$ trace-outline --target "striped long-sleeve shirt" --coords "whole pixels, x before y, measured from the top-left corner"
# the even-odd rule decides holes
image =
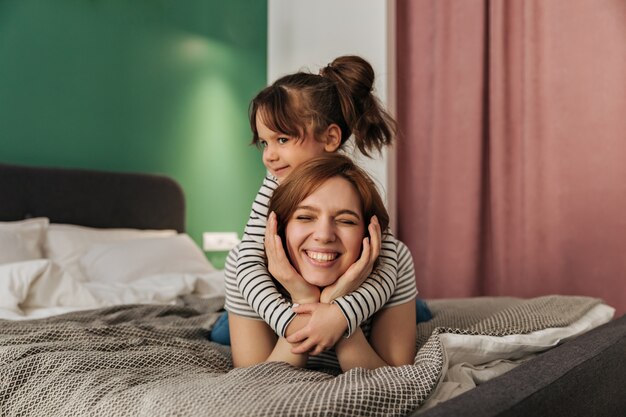
[[[267,175],[253,203],[251,213],[241,242],[228,256],[225,267],[225,273],[227,277],[227,309],[233,313],[252,318],[262,318],[279,335],[284,337],[288,325],[295,316],[291,308],[292,304],[280,293],[267,269],[267,263],[264,246],[264,237],[268,211],[269,200],[278,184],[274,178]],[[339,306],[348,323],[348,335],[352,334],[360,324],[385,305],[395,291],[398,274],[398,241],[389,233],[384,233],[377,267],[361,286],[354,291],[333,301]],[[231,282],[234,274],[237,290],[243,297],[244,303],[240,298],[228,297],[228,283]],[[230,288],[231,293],[236,289]]]

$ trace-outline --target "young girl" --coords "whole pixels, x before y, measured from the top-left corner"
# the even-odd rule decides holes
[[[280,266],[267,264],[264,245],[265,226],[267,221],[267,204],[274,190],[296,167],[317,156],[335,152],[353,135],[356,148],[367,156],[392,142],[395,126],[393,120],[382,108],[373,93],[374,73],[372,67],[360,57],[344,56],[336,59],[317,75],[301,72],[283,77],[262,91],[253,99],[250,109],[250,122],[253,133],[253,143],[263,149],[263,163],[269,171],[253,204],[251,214],[240,245],[229,254],[225,267],[227,299],[226,308],[232,315],[263,320],[281,337],[292,334],[291,324],[293,319],[310,323],[300,335],[304,340],[299,350],[310,349],[315,354],[333,345],[344,335],[351,335],[365,319],[369,318],[388,301],[396,286],[398,260],[396,240],[387,232],[381,244],[381,230],[376,218],[371,219],[368,229],[370,237],[358,262],[333,285],[324,289],[319,301],[333,307],[318,310],[310,316],[298,315],[293,311],[291,302],[278,291],[269,272],[289,291],[306,285],[300,276],[291,269],[279,270]],[[378,259],[377,267],[373,269],[374,262]]]
[[[329,154],[303,163],[278,186],[269,202],[270,214],[265,235],[268,260],[287,264],[301,275],[304,282],[315,289],[324,289],[333,284],[357,261],[367,241],[366,232],[367,219],[376,215],[382,228],[386,228],[389,219],[383,203],[372,180],[348,158],[339,154]],[[334,352],[324,352],[320,355],[310,357],[304,352],[294,354],[290,345],[300,340],[297,333],[287,339],[277,338],[266,323],[232,315],[232,352],[234,365],[270,361],[284,361],[296,366],[306,366],[314,368],[326,368],[340,366],[343,371],[356,367],[375,368],[388,365],[399,366],[414,363],[416,334],[414,298],[416,294],[414,270],[409,252],[403,244],[399,243],[402,265],[399,269],[398,286],[383,308],[379,311],[349,338],[343,338],[334,345]],[[319,292],[312,294],[306,287],[295,289],[287,295],[294,303],[309,303],[299,308],[301,312],[313,312],[318,308]]]

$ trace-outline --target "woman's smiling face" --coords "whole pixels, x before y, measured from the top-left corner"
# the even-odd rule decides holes
[[[365,225],[359,196],[351,183],[342,177],[334,177],[327,180],[300,203],[286,225],[285,233],[287,250],[292,264],[308,283],[321,287],[333,284],[360,256],[365,230]]]

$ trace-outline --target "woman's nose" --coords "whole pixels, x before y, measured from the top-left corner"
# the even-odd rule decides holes
[[[314,237],[316,241],[325,242],[333,242],[336,237],[334,225],[332,221],[328,220],[321,220],[317,222],[314,232]]]

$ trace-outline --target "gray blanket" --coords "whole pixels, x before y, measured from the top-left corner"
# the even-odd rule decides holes
[[[479,298],[430,302],[435,319],[418,325],[418,351],[413,366],[386,367],[373,370],[355,369],[339,375],[295,368],[283,363],[267,363],[248,368],[233,369],[228,349],[208,341],[207,337],[218,314],[212,306],[123,306],[77,313],[26,322],[0,321],[0,416],[237,416],[385,416],[406,415],[420,406],[438,384],[443,370],[444,358],[439,336],[443,332],[500,336],[570,325],[600,301],[591,298],[550,296],[527,300],[507,298]]]

